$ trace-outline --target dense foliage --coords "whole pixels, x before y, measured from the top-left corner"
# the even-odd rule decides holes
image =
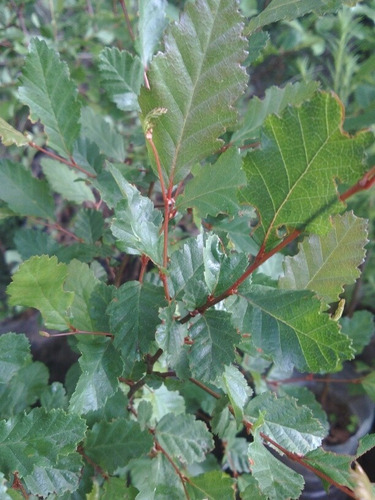
[[[205,0],[184,3],[161,0],[108,2],[31,0],[3,7],[0,20],[5,36],[0,63],[2,88],[0,128],[4,154],[0,164],[0,209],[3,257],[1,277],[3,319],[33,307],[41,313],[41,332],[52,351],[56,337],[65,336],[79,359],[66,373],[65,382],[50,382],[46,365],[32,359],[27,336],[11,331],[0,336],[0,498],[119,499],[298,499],[304,486],[303,477],[276,458],[283,454],[356,499],[360,482],[366,484],[368,499],[373,491],[364,474],[354,474],[350,465],[375,445],[375,434],[365,435],[354,457],[325,451],[321,444],[329,432],[327,417],[310,390],[289,382],[329,378],[350,361],[358,372],[352,384],[375,400],[375,369],[358,358],[373,335],[373,261],[370,254],[373,229],[374,136],[371,130],[375,113],[374,27],[375,4],[316,0],[261,1]]]

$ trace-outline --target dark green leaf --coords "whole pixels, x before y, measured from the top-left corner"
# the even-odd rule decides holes
[[[331,219],[332,228],[328,234],[323,236],[312,235],[299,244],[299,253],[293,257],[286,257],[284,261],[284,276],[280,278],[279,283],[280,288],[287,289],[308,289],[317,293],[320,298],[327,303],[339,301],[339,295],[344,291],[343,286],[354,282],[361,275],[358,267],[363,261],[365,257],[365,246],[367,242],[367,224],[365,220],[358,218],[351,212],[346,212],[343,216],[337,215]]]
[[[370,433],[372,434],[368,434],[360,439],[358,449],[357,448],[356,458],[358,458],[371,449],[374,448],[375,444],[375,433]]]
[[[113,298],[115,294],[116,288],[113,286],[109,286],[102,282],[98,282],[90,296],[89,305],[89,314],[94,326],[95,331],[107,332],[110,333],[109,315],[107,313],[107,308]]]
[[[68,405],[68,400],[64,386],[59,382],[53,382],[52,384],[46,387],[43,391],[40,396],[40,402],[42,407],[47,411],[59,408],[66,409]]]
[[[138,424],[124,418],[120,418],[111,422],[103,422],[95,424],[92,430],[88,432],[85,447],[85,452],[88,457],[107,471],[112,473],[119,467],[124,467],[133,458],[137,458],[148,453],[152,445],[152,438],[148,431],[142,432]]]
[[[258,483],[260,489],[268,498],[274,500],[299,499],[304,483],[303,477],[293,471],[272,455],[265,447],[258,436],[256,436],[253,443],[249,444],[249,455],[251,471]]]
[[[116,104],[118,108],[124,111],[128,111],[139,110],[137,98],[143,79],[143,69],[141,60],[137,56],[133,56],[125,50],[121,51],[114,47],[110,48],[106,47],[99,55],[100,62],[99,66],[102,84],[112,101]]]
[[[244,65],[249,66],[258,59],[262,51],[265,47],[270,37],[268,33],[263,31],[259,31],[252,33],[248,40],[249,40],[248,53],[247,59],[246,59]]]
[[[285,291],[259,285],[245,286],[240,294],[242,298],[231,307],[235,314],[241,316],[242,320],[241,332],[250,334],[255,346],[260,349],[286,370],[295,366],[301,371],[318,372],[336,371],[343,360],[350,359],[353,355],[349,339],[339,331],[337,323],[331,319],[329,315],[321,312],[321,303],[310,291]]]
[[[81,167],[92,174],[100,173],[103,167],[104,161],[104,157],[100,153],[99,148],[96,143],[91,141],[84,137],[79,137],[75,143],[73,153],[73,157],[76,163]]]
[[[74,293],[64,291],[63,286],[68,274],[68,269],[66,265],[58,262],[56,257],[50,257],[44,255],[32,257],[27,261],[22,264],[14,275],[12,283],[8,286],[9,302],[10,305],[20,305],[37,308],[41,313],[47,328],[62,330],[67,330],[69,323],[68,310],[72,303],[74,298]]]
[[[319,448],[310,452],[304,457],[307,463],[310,465],[339,483],[352,489],[352,483],[350,477],[350,465],[354,458],[348,455],[336,454]]]
[[[124,358],[127,362],[134,362],[137,354],[141,354],[146,353],[155,337],[156,328],[160,322],[158,314],[159,307],[165,306],[165,298],[162,288],[146,282],[142,284],[136,281],[132,281],[124,284],[118,289],[112,302],[108,307],[107,311],[110,316],[110,324],[111,332],[115,334],[114,345],[121,350]]]
[[[373,320],[373,314],[369,311],[355,311],[352,317],[345,316],[340,318],[339,322],[343,333],[349,337],[352,341],[352,347],[357,355],[361,354],[365,346],[369,344],[374,332],[375,328]]]
[[[70,79],[67,65],[59,59],[58,55],[53,49],[49,48],[44,40],[33,38],[30,43],[29,54],[26,59],[20,80],[22,85],[19,89],[19,95],[22,102],[30,107],[31,112],[30,116],[33,121],[41,120],[47,134],[49,146],[64,156],[69,156],[72,151],[73,144],[79,133],[80,106],[77,100],[77,91]]]
[[[26,260],[35,255],[47,255],[52,256],[55,254],[59,247],[58,243],[47,233],[41,230],[34,229],[22,228],[15,233],[14,240],[15,245],[23,260]]]
[[[170,413],[164,416],[158,423],[155,430],[156,439],[163,448],[171,457],[179,460],[183,463],[188,464],[195,462],[202,462],[205,458],[206,454],[212,449],[214,445],[212,437],[204,423],[196,420],[193,415],[175,415]]]
[[[271,116],[266,120],[261,140],[261,148],[247,155],[244,162],[244,169],[248,178],[248,187],[240,191],[240,200],[257,208],[260,219],[260,223],[255,233],[268,249],[291,231],[304,227],[308,230],[317,234],[326,234],[331,228],[329,216],[344,210],[343,204],[338,200],[335,178],[345,183],[354,184],[362,177],[365,168],[362,162],[364,151],[372,139],[372,135],[366,132],[350,137],[342,132],[343,111],[338,99],[329,94],[319,93],[309,102],[305,103],[298,108],[286,108],[281,117]]]
[[[102,212],[92,209],[87,208],[79,211],[75,220],[75,226],[74,231],[77,236],[82,239],[89,244],[93,244],[102,237],[104,229],[104,221]]]
[[[187,183],[184,194],[177,198],[176,208],[181,211],[194,207],[197,211],[198,216],[203,218],[208,215],[215,216],[220,213],[232,214],[238,212],[239,208],[236,198],[236,194],[239,187],[246,184],[246,177],[241,169],[242,165],[242,160],[236,148],[232,148],[222,155],[214,165],[206,165],[200,168],[194,176],[194,178]]]
[[[193,342],[189,355],[189,364],[194,377],[200,380],[209,381],[214,381],[218,375],[222,374],[225,365],[230,364],[235,358],[234,345],[239,339],[238,334],[231,324],[231,315],[223,311],[211,310],[207,310],[191,327],[189,331],[189,336]]]
[[[11,210],[18,215],[33,216],[52,219],[56,218],[54,213],[55,207],[54,202],[47,183],[33,177],[29,171],[25,170],[23,166],[7,160],[0,161],[0,199],[6,202]]]
[[[246,416],[251,422],[255,423],[260,416],[262,416],[262,423],[260,429],[269,437],[289,451],[300,454],[305,454],[321,445],[322,440],[326,434],[326,429],[313,415],[312,411],[306,406],[298,406],[297,401],[293,398],[288,396],[282,397],[277,397],[273,392],[265,392],[252,399],[246,407],[245,412]]]
[[[117,391],[119,383],[118,378],[122,373],[123,366],[119,353],[114,347],[111,339],[107,339],[103,342],[79,343],[78,346],[82,353],[79,362],[82,373],[78,381],[76,389],[70,400],[70,411],[80,414],[96,410],[104,406],[108,398]]]
[[[216,500],[220,498],[220,500],[234,500],[235,496],[235,492],[233,486],[234,480],[229,476],[220,471],[210,471],[203,474],[190,478],[187,484],[189,493],[191,500]]]
[[[84,421],[76,415],[69,415],[60,410],[53,410],[47,414],[42,408],[36,408],[27,414],[20,414],[6,421],[0,421],[0,468],[6,475],[17,470],[21,477],[32,474],[34,467],[52,467],[58,463],[58,458],[75,452],[78,443],[83,439],[86,428]]]
[[[176,184],[186,177],[195,162],[219,149],[221,144],[218,138],[237,117],[232,105],[243,91],[247,81],[247,75],[240,65],[245,58],[246,41],[241,37],[242,26],[240,17],[232,0],[200,0],[195,3],[186,3],[186,9],[179,22],[170,26],[165,38],[165,52],[153,57],[148,75],[151,90],[142,87],[139,103],[141,107],[144,129],[152,131],[153,140],[159,155],[163,174],[166,183],[171,185]],[[154,170],[157,171],[154,156],[150,148],[150,157]]]

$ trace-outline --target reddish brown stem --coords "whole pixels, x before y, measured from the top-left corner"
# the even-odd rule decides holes
[[[40,334],[44,337],[51,338],[68,336],[75,335],[92,335],[109,337],[114,338],[113,334],[107,332],[95,331],[71,330],[73,331],[51,334],[48,332],[44,331],[40,331]]]
[[[18,473],[19,472],[15,472],[14,475],[12,486],[12,489],[17,490],[19,490],[25,499],[28,499],[29,497],[29,496],[26,491],[26,490],[23,485],[19,478]]]
[[[350,188],[344,193],[340,196],[340,200],[344,202],[344,201],[358,192],[369,189],[370,188],[374,185],[375,181],[375,166],[365,173],[361,180],[356,184]]]
[[[184,491],[186,500],[190,500],[190,496],[189,495],[185,484],[188,479],[183,475],[168,453],[164,449],[156,439],[155,440],[155,449],[163,454],[169,462],[178,476],[182,484]]]
[[[57,223],[51,224],[47,222],[40,219],[35,219],[35,222],[49,228],[54,229],[64,234],[65,234],[76,241],[83,244],[83,240],[70,231],[64,228],[59,224]]]
[[[35,143],[31,141],[29,141],[28,145],[35,149],[56,160],[78,170],[83,173],[88,177],[93,178],[97,177],[96,176],[78,165],[77,165],[75,161],[71,159],[70,161],[65,159],[62,157],[52,152],[47,150],[44,148],[39,146]]]

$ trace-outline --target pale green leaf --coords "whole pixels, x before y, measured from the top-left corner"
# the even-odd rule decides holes
[[[254,442],[250,444],[248,453],[249,457],[251,470],[253,475],[257,481],[260,489],[266,495],[269,500],[299,499],[304,483],[303,477],[289,468],[272,455],[265,447],[258,436],[255,436]]]
[[[354,457],[347,455],[334,453],[330,451],[326,451],[322,448],[319,448],[308,453],[304,458],[309,465],[326,475],[341,485],[352,488],[352,483],[350,477],[350,467]]]
[[[137,45],[143,66],[147,69],[148,65],[151,60],[167,22],[165,12],[167,5],[167,0],[149,0],[146,2],[139,2],[139,19],[138,23],[139,41]]]
[[[244,376],[237,367],[230,365],[225,367],[223,375],[219,379],[219,385],[228,396],[235,414],[236,420],[240,423],[243,417],[243,410],[248,400],[252,393],[252,390]]]
[[[361,384],[364,389],[370,398],[374,401],[375,401],[375,372],[371,372],[371,373],[365,376],[362,380]]]
[[[0,469],[6,474],[18,471],[21,477],[31,474],[35,466],[50,467],[55,465],[60,457],[74,453],[79,442],[83,439],[86,428],[84,421],[76,415],[67,414],[60,410],[53,410],[47,414],[42,408],[34,408],[29,414],[20,414],[8,420],[0,421]]]
[[[290,20],[295,19],[315,10],[322,11],[328,11],[336,9],[343,4],[342,0],[272,0],[260,14],[252,18],[245,30],[245,34],[247,35],[264,26],[282,20]]]
[[[46,181],[35,179],[22,165],[6,160],[0,161],[0,199],[6,202],[11,210],[12,210],[18,215],[42,217],[48,219],[54,219],[55,204],[48,185]]]
[[[74,297],[74,293],[63,291],[63,285],[68,273],[67,265],[58,262],[57,257],[35,256],[24,262],[13,276],[13,281],[8,287],[7,292],[9,295],[9,304],[13,306],[17,305],[21,305],[38,309],[42,315],[47,328],[59,330],[66,330],[69,324],[68,311]]]
[[[99,282],[87,264],[74,259],[68,264],[67,271],[67,275],[64,286],[64,290],[74,293],[74,298],[69,308],[70,318],[69,323],[78,330],[89,331],[95,331],[94,325],[90,313],[89,307],[91,294]]]
[[[153,57],[148,74],[150,89],[142,88],[139,100],[145,129],[152,130],[152,137],[158,153],[164,178],[167,184],[176,184],[186,177],[194,163],[219,149],[222,142],[218,139],[236,119],[236,114],[232,105],[243,91],[247,82],[247,75],[239,64],[245,59],[246,41],[241,36],[242,27],[241,18],[232,0],[199,0],[195,3],[187,3],[185,11],[178,22],[170,26],[165,37],[165,52]],[[157,171],[154,156],[150,148],[149,153],[154,170]],[[155,117],[155,110],[164,110]]]
[[[236,148],[231,148],[221,156],[214,165],[206,165],[200,168],[194,177],[187,184],[183,195],[178,197],[176,203],[177,210],[184,211],[188,208],[195,208],[199,217],[205,218],[208,215],[215,216],[220,213],[232,214],[237,212],[239,208],[236,199],[236,195],[238,188],[246,183],[246,179],[244,174],[241,169],[242,165],[242,160]]]
[[[375,329],[373,318],[373,314],[369,311],[364,310],[362,311],[355,311],[352,317],[347,316],[341,317],[339,321],[343,333],[347,335],[352,341],[352,347],[357,355],[361,354],[365,346],[369,344],[374,333]]]
[[[306,406],[298,406],[296,399],[289,396],[278,397],[273,393],[268,391],[257,396],[250,401],[245,410],[246,417],[254,424],[262,415],[262,423],[259,428],[269,437],[289,451],[300,454],[305,454],[321,445],[322,440],[326,435],[326,428],[313,415],[312,411]]]
[[[129,362],[134,361],[137,355],[147,353],[151,342],[154,340],[156,328],[160,322],[158,314],[159,308],[165,306],[165,299],[162,287],[158,287],[150,283],[146,282],[142,284],[137,281],[130,281],[121,286],[117,291],[113,300],[106,311],[110,316],[110,323],[111,333],[115,334],[114,343],[115,347],[120,349],[125,360]]]
[[[209,290],[205,283],[203,255],[203,235],[201,234],[196,238],[189,238],[182,248],[174,252],[171,256],[168,271],[168,283],[170,294],[175,300],[183,300],[186,304],[188,308],[194,309],[205,302],[209,294]]]
[[[116,104],[118,108],[124,111],[140,110],[137,99],[143,79],[143,69],[141,61],[137,56],[133,56],[125,50],[121,51],[114,47],[110,48],[106,47],[99,55],[100,62],[99,66],[102,84],[112,101]]]
[[[362,177],[365,167],[362,162],[364,151],[372,139],[372,133],[364,132],[351,137],[342,132],[343,109],[336,97],[323,93],[317,93],[314,98],[299,107],[285,109],[281,117],[271,116],[267,119],[262,133],[260,149],[248,154],[244,161],[244,167],[248,180],[248,186],[240,192],[240,200],[257,208],[260,222],[254,234],[265,244],[266,249],[271,247],[288,233],[296,229],[304,228],[317,234],[326,234],[331,228],[329,216],[342,211],[344,206],[338,199],[335,181],[337,179],[344,183],[354,184]]]
[[[228,431],[221,437],[226,442],[223,460],[222,461],[222,467],[226,470],[230,469],[234,472],[241,473],[250,473],[249,464],[247,453],[249,442],[244,438],[236,436],[238,428],[237,426],[234,426],[232,431],[234,435],[231,435]]]
[[[108,422],[101,422],[94,425],[92,429],[88,432],[85,444],[85,453],[88,457],[107,471],[112,473],[119,467],[124,467],[133,458],[137,458],[148,453],[152,445],[152,438],[148,431],[141,431],[139,425],[135,422],[130,421],[122,418]]]
[[[32,473],[24,478],[25,483],[27,488],[32,494],[47,497],[51,493],[61,496],[65,493],[72,493],[78,489],[83,464],[81,456],[75,453],[67,456],[60,457],[55,465],[49,467],[39,466],[35,466]]]
[[[115,214],[111,228],[113,234],[118,239],[117,245],[121,250],[131,254],[145,254],[155,263],[161,265],[163,260],[163,239],[161,235],[162,216],[160,211],[155,209],[151,200],[147,197],[141,195],[137,188],[131,185],[121,174],[116,168],[110,165],[110,170],[115,180],[123,195],[124,200],[116,205]]]
[[[242,334],[250,333],[254,345],[263,352],[272,357],[275,362],[286,370],[296,366],[300,371],[319,372],[335,371],[339,368],[342,361],[352,358],[353,354],[348,337],[340,332],[337,322],[333,321],[327,313],[321,313],[321,302],[309,291],[294,291],[280,290],[260,285],[248,285],[240,290],[240,298],[230,308],[240,319],[236,324],[241,330]]]
[[[152,409],[152,413],[149,422],[153,426],[165,416],[165,415],[172,414],[176,416],[185,413],[186,410],[184,398],[176,391],[168,390],[164,384],[156,389],[146,386],[143,392],[142,398],[135,400],[136,405],[143,403],[141,402],[146,402],[150,404]]]
[[[181,481],[170,463],[162,453],[158,453],[155,457],[136,460],[131,461],[131,481],[139,491],[136,500],[181,500],[185,496]]]
[[[246,140],[258,138],[259,134],[259,130],[269,115],[274,114],[278,115],[289,105],[300,105],[306,100],[312,97],[313,93],[318,89],[318,82],[310,82],[306,83],[298,82],[296,83],[289,83],[283,88],[273,86],[267,89],[262,100],[255,96],[249,101],[242,123],[233,135],[231,139],[235,144],[241,144]]]
[[[52,189],[57,193],[63,196],[64,199],[75,203],[80,204],[86,201],[94,202],[95,198],[91,189],[85,182],[86,176],[83,174],[75,171],[62,163],[52,159],[44,158],[41,161],[42,170],[48,181]]]
[[[284,274],[278,282],[281,289],[308,289],[314,291],[325,303],[331,303],[339,300],[339,295],[344,291],[343,286],[354,282],[361,275],[358,267],[363,261],[365,257],[365,246],[367,242],[367,224],[366,220],[358,218],[351,212],[346,212],[343,216],[337,215],[331,219],[332,229],[328,234],[323,236],[311,235],[298,245],[298,254],[284,259]]]
[[[224,311],[208,310],[189,328],[189,336],[193,342],[189,354],[189,364],[194,377],[200,380],[207,381],[214,381],[218,375],[222,374],[224,367],[234,361],[234,344],[239,340],[239,336],[231,323],[231,315]]]
[[[69,156],[72,151],[73,144],[79,133],[80,106],[77,100],[77,91],[69,76],[69,72],[66,63],[61,61],[57,53],[52,49],[48,47],[45,41],[33,38],[30,43],[29,53],[27,57],[20,80],[22,85],[19,89],[19,99],[31,109],[30,117],[34,121],[40,120],[44,126],[48,139],[49,146],[64,156]]]
[[[190,478],[187,487],[191,500],[216,500],[220,498],[220,500],[234,500],[235,496],[234,486],[233,488],[234,481],[231,477],[220,471],[210,471]]]
[[[204,275],[206,283],[211,295],[219,295],[228,289],[244,272],[248,264],[248,260],[246,254],[234,254],[226,255],[223,251],[223,246],[218,237],[211,233],[207,238],[203,249],[204,267]]]
[[[103,491],[101,495],[101,500],[117,500],[121,498],[123,500],[135,500],[138,492],[138,490],[132,486],[128,487],[126,479],[115,477],[109,477],[104,484]]]
[[[81,120],[82,134],[93,143],[94,143],[98,146],[100,151],[104,153],[108,158],[112,158],[120,162],[124,161],[126,155],[125,150],[124,139],[119,133],[115,131],[113,124],[108,120],[108,121],[89,107],[84,107],[81,112]]]
[[[156,332],[155,339],[159,347],[163,349],[166,360],[171,368],[174,368],[184,344],[184,338],[188,335],[187,326],[182,324],[175,319],[176,313],[176,303],[169,305],[169,307],[162,310],[159,315],[162,322],[158,327]]]
[[[202,421],[197,421],[193,415],[182,415],[166,414],[158,423],[155,429],[155,436],[158,442],[163,448],[172,458],[180,460],[183,464],[190,464],[194,462],[202,462],[205,458],[206,454],[214,447],[213,439],[206,426]]]
[[[122,363],[119,353],[114,347],[111,339],[107,339],[102,342],[96,342],[86,343],[79,342],[78,346],[82,353],[82,355],[79,360],[80,367],[82,372],[70,401],[70,411],[74,413],[81,414],[96,410],[104,406],[108,398],[114,394],[118,388],[119,383],[118,378],[122,373]]]
[[[14,128],[2,118],[0,116],[0,137],[4,146],[9,146],[13,144],[19,147],[22,146],[27,145],[29,141],[23,134]]]
[[[267,500],[267,497],[262,493],[260,489],[257,481],[253,475],[249,474],[243,475],[238,478],[238,486],[241,493],[241,500]]]

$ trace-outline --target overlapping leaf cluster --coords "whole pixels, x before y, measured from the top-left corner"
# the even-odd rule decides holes
[[[179,20],[167,26],[165,0],[140,1],[136,54],[111,46],[97,56],[102,85],[111,102],[135,121],[139,111],[153,173],[144,173],[146,165],[134,169],[122,136],[111,121],[81,103],[65,62],[42,39],[32,39],[20,80],[19,98],[30,108],[30,119],[43,123],[47,146],[60,156],[40,161],[45,180],[38,179],[20,163],[1,161],[0,196],[10,215],[27,217],[61,230],[56,219],[56,194],[76,207],[71,243],[62,246],[53,233],[29,227],[16,232],[15,243],[22,260],[7,290],[10,306],[34,308],[41,312],[44,328],[68,334],[79,359],[67,376],[66,386],[47,383],[48,373],[43,364],[32,361],[26,337],[10,333],[0,337],[0,466],[5,494],[15,473],[32,495],[66,498],[100,494],[103,498],[170,499],[234,498],[236,490],[242,499],[299,498],[304,479],[278,460],[264,443],[276,443],[278,448],[305,460],[319,472],[330,470],[333,480],[352,488],[348,456],[342,459],[319,448],[327,432],[327,420],[310,393],[298,389],[280,396],[269,390],[262,379],[263,370],[327,373],[336,371],[367,344],[372,334],[371,318],[366,314],[336,322],[328,312],[329,305],[338,301],[345,285],[355,282],[366,253],[367,223],[346,210],[339,196],[340,183],[355,185],[365,173],[364,152],[374,138],[367,131],[351,137],[342,130],[343,108],[335,96],[318,91],[315,83],[270,88],[264,99],[252,99],[236,130],[236,104],[248,82],[245,68],[247,35],[270,23],[322,9],[335,10],[337,2],[273,1],[246,25],[233,0],[198,0],[188,3]],[[289,235],[303,233],[295,255],[284,257],[279,273],[268,273],[257,264],[268,259]],[[140,279],[122,283],[107,274],[124,255],[140,267]],[[25,146],[30,139],[0,120],[0,134],[5,145]],[[197,228],[186,238],[179,235],[189,213]],[[219,459],[210,453],[214,448],[213,433],[223,441],[224,453]],[[244,154],[236,147],[253,140],[260,141],[255,150]],[[373,396],[373,378],[367,376],[362,385]],[[251,444],[239,434],[244,423],[252,436]],[[265,35],[249,57],[253,61],[261,50]],[[223,147],[223,133],[230,137],[232,147]],[[373,446],[373,436],[364,441],[363,448]]]

